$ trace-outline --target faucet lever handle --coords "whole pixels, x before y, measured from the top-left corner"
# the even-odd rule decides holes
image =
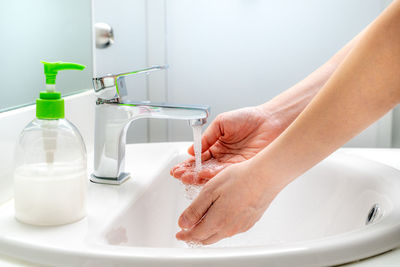
[[[169,65],[158,65],[142,69],[124,73],[116,74],[111,74],[101,77],[95,77],[92,79],[94,90],[98,98],[105,99],[113,99],[127,94],[124,78],[127,76],[142,74],[148,74],[154,71],[163,70],[167,69]]]

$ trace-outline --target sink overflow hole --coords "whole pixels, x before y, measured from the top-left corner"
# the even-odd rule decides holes
[[[370,224],[376,221],[381,215],[381,209],[379,205],[378,204],[374,204],[372,208],[370,210],[367,216],[366,223],[366,225]]]

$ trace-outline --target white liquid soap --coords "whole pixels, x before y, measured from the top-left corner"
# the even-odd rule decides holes
[[[57,225],[69,223],[77,221],[83,218],[86,214],[86,202],[87,174],[86,169],[78,169],[74,166],[70,166],[63,164],[54,164],[54,166],[45,166],[48,164],[44,163],[42,164],[35,164],[23,166],[16,169],[14,175],[15,216],[19,220],[26,223],[37,225]]]

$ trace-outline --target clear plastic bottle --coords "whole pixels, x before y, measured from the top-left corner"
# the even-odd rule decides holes
[[[15,216],[19,221],[36,225],[59,225],[74,222],[83,218],[86,214],[87,163],[86,150],[82,137],[76,127],[64,118],[64,103],[60,93],[48,90],[41,92],[40,97],[37,101],[36,118],[23,129],[16,148],[15,159],[14,182]]]
[[[51,120],[34,119],[22,132],[17,146],[15,163],[14,182],[15,214],[16,218],[23,222],[36,225],[57,225],[69,223],[79,220],[86,215],[86,200],[87,167],[86,150],[81,136],[74,126],[65,119]]]

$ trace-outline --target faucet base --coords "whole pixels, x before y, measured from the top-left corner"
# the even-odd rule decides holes
[[[91,174],[90,179],[91,182],[95,183],[104,184],[119,185],[123,183],[130,178],[130,173],[124,172],[122,173],[121,173],[117,179],[111,178],[98,177],[93,174]]]

